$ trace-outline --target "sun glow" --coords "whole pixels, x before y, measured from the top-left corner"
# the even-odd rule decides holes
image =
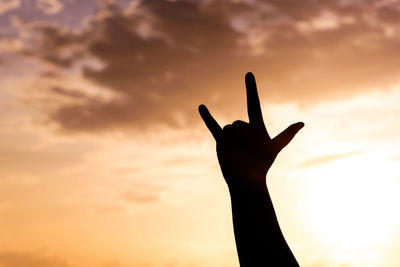
[[[308,223],[320,243],[335,254],[343,257],[341,261],[348,263],[367,264],[362,266],[376,266],[380,261],[379,251],[387,247],[391,237],[399,224],[399,215],[393,219],[396,212],[396,203],[400,203],[397,194],[399,185],[394,178],[395,166],[378,155],[361,154],[348,157],[323,165],[313,168],[313,177],[319,177],[314,179],[306,201]]]

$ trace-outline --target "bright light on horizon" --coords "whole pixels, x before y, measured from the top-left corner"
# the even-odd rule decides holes
[[[329,250],[332,255],[352,255],[343,260],[355,264],[363,264],[363,266],[380,266],[379,252],[386,249],[399,225],[400,219],[397,213],[400,198],[398,194],[399,182],[395,180],[396,170],[394,164],[377,155],[371,154],[359,154],[340,159],[328,164],[316,166],[316,178],[312,180],[312,187],[308,192],[308,197],[305,205],[307,222],[322,246]]]

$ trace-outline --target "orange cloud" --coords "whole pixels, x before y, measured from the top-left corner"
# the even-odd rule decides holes
[[[8,253],[2,252],[4,253],[0,253],[0,265],[6,267],[15,267],[19,266],[30,267],[66,267],[71,266],[62,260],[54,257],[48,257],[36,255],[28,253]]]
[[[272,101],[285,100],[307,102],[347,96],[361,93],[371,88],[383,87],[398,82],[399,66],[396,18],[397,6],[392,2],[370,1],[289,1],[166,1],[139,1],[124,9],[112,4],[106,4],[78,31],[47,23],[31,24],[33,28],[41,34],[40,42],[26,53],[58,67],[60,73],[75,68],[80,69],[84,78],[97,86],[111,90],[116,97],[108,101],[100,101],[93,97],[82,102],[63,104],[47,116],[63,129],[70,131],[94,131],[127,128],[143,129],[159,124],[165,124],[176,127],[193,123],[197,104],[201,102],[212,103],[218,106],[219,111],[234,112],[242,94],[236,89],[245,71],[254,71],[265,91],[262,95]],[[100,66],[93,67],[82,62],[86,57],[100,62]],[[52,93],[64,95],[67,90],[57,90]]]

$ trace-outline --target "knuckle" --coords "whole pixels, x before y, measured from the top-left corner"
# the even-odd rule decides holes
[[[243,121],[239,120],[237,120],[233,122],[232,125],[237,126],[247,125],[247,123]]]
[[[229,125],[225,125],[223,128],[223,130],[224,132],[229,131],[233,129],[233,125],[231,124],[227,124]]]

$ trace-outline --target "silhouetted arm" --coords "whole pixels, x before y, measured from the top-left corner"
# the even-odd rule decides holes
[[[241,188],[230,188],[233,221],[237,250],[241,266],[298,266],[297,262],[286,242],[279,226],[273,206],[267,188],[265,185],[260,185],[256,188],[249,190]]]
[[[299,130],[305,125],[301,122],[293,124],[273,139],[270,138],[263,121],[256,85],[255,79],[252,73],[247,73],[245,78],[247,93],[247,103],[249,119],[249,123],[241,121],[236,121],[222,129],[211,115],[204,105],[199,105],[199,112],[208,128],[216,140],[218,158],[223,175],[228,185],[231,197],[233,221],[237,250],[241,267],[260,266],[299,266],[286,242],[280,229],[265,181],[266,175],[277,155],[292,139]]]

